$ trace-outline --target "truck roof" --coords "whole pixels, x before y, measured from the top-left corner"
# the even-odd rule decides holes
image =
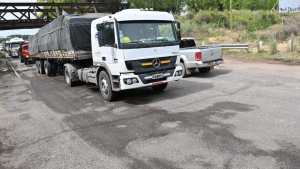
[[[98,20],[106,20],[110,18],[114,18],[115,19],[118,21],[123,21],[146,20],[150,20],[169,21],[175,21],[174,16],[171,14],[167,12],[155,11],[151,11],[139,9],[125,9],[127,10],[123,10],[112,15],[97,19]]]
[[[24,41],[22,38],[15,37],[15,38],[10,39],[8,43],[20,43]]]

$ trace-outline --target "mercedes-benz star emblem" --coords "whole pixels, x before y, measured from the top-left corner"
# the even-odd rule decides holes
[[[152,63],[153,67],[155,68],[159,68],[160,66],[160,60],[157,58],[153,60]]]

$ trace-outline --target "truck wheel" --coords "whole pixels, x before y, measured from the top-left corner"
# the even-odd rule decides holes
[[[72,81],[72,78],[70,70],[68,70],[68,67],[65,67],[64,73],[65,81],[68,86],[72,87],[76,84]]]
[[[24,64],[27,65],[29,64],[29,60],[28,59],[24,59]]]
[[[207,67],[205,68],[199,68],[199,72],[202,73],[209,73],[211,71],[211,67]]]
[[[162,83],[164,84],[160,84],[158,85],[152,86],[153,91],[157,92],[161,92],[165,90],[167,87],[168,83]]]
[[[39,63],[40,61],[39,67],[39,71],[41,74],[45,74],[44,61],[45,60],[40,60]]]
[[[182,62],[180,62],[179,66],[181,66],[183,71],[182,74],[182,76],[183,78],[187,76],[187,71],[184,63]]]
[[[36,66],[36,71],[39,75],[40,73],[40,67],[39,69],[40,65],[40,61],[38,60],[35,62]]]
[[[111,81],[108,74],[106,73],[108,72],[102,71],[101,71],[99,75],[98,85],[99,87],[99,91],[101,94],[104,100],[108,101],[112,101],[115,100],[117,93],[115,93],[112,89]]]
[[[56,63],[52,61],[48,60],[47,59],[44,63],[45,73],[47,76],[55,76],[56,74]]]
[[[24,63],[24,58],[21,56],[19,56],[20,60],[20,63]]]

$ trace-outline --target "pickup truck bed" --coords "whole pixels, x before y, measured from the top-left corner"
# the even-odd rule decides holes
[[[179,51],[181,61],[181,65],[185,71],[184,74],[185,76],[190,74],[192,70],[193,71],[198,70],[203,73],[207,73],[217,65],[222,64],[223,62],[222,52],[222,48],[218,46],[202,47],[197,48],[193,39],[184,39],[181,44],[180,53]],[[187,43],[185,42],[190,41]]]

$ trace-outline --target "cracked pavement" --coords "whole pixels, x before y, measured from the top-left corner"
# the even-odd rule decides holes
[[[36,73],[34,66],[26,66],[21,64],[16,60],[10,60],[21,77],[17,78],[2,58],[0,66],[0,169],[134,169],[300,169],[300,67],[275,64],[241,62],[225,58],[227,62],[208,74],[195,74],[176,83],[171,83],[165,93],[153,93],[151,89],[141,89],[122,92],[118,101],[110,103],[104,102],[99,95],[97,89],[91,85],[81,85],[71,88],[66,86],[62,76],[48,77]]]

